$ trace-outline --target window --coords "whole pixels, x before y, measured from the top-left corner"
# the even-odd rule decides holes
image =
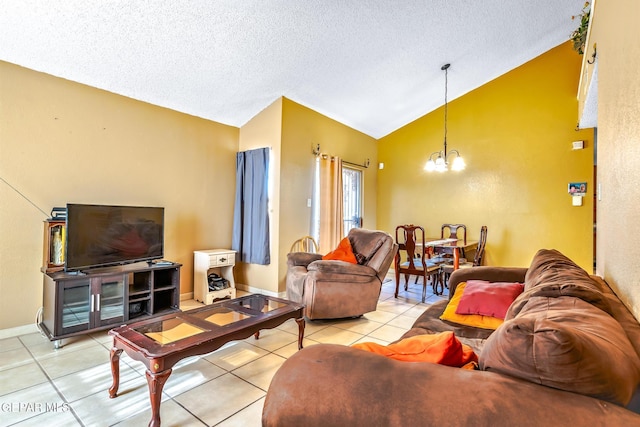
[[[343,211],[343,234],[345,237],[352,228],[362,227],[363,185],[363,171],[360,169],[342,165]],[[314,176],[314,184],[312,200],[311,231],[310,235],[319,242],[320,229],[320,165],[317,159]]]
[[[346,236],[351,229],[362,227],[362,170],[343,166],[342,174],[343,184],[343,189],[344,235]]]

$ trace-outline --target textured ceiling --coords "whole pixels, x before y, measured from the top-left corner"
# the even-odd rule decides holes
[[[378,139],[444,104],[444,77],[440,67],[449,61],[449,100],[457,98],[567,40],[577,24],[570,18],[581,10],[585,0],[362,0],[358,1],[232,0],[217,1],[151,0],[0,0],[0,60],[225,124],[240,127],[281,95]]]

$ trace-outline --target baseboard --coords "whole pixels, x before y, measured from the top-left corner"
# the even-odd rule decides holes
[[[39,330],[35,324],[26,325],[5,329],[0,330],[0,339],[10,338],[22,335],[30,334],[35,332],[39,332]]]
[[[286,291],[277,293],[272,291],[268,291],[263,289],[241,284],[236,284],[236,289],[249,293],[254,294],[260,294],[282,298],[286,298]],[[190,300],[194,299],[194,293],[192,292],[180,294],[180,301]]]
[[[243,284],[236,284],[236,289],[241,290],[248,293],[255,294],[261,294],[276,297],[282,298],[286,298],[286,292],[275,292],[262,289]]]

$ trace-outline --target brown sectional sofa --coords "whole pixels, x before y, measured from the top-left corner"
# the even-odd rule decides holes
[[[263,426],[528,426],[628,426],[640,424],[640,325],[602,279],[591,276],[557,251],[540,250],[529,268],[478,267],[456,271],[450,278],[450,296],[459,283],[473,278],[493,282],[523,282],[526,290],[511,304],[504,322],[495,332],[452,324],[438,319],[448,301],[437,302],[426,310],[403,337],[451,330],[464,342],[472,346],[479,355],[480,370],[471,371],[428,363],[402,362],[350,347],[326,344],[313,345],[300,351],[286,361],[273,378],[263,409]]]

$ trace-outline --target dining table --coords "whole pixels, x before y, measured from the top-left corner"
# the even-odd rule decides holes
[[[478,240],[468,240],[452,238],[427,237],[425,240],[425,246],[441,253],[453,254],[453,267],[455,271],[459,268],[461,253],[466,254],[477,249],[478,244]],[[416,246],[420,246],[422,244],[417,242]]]

